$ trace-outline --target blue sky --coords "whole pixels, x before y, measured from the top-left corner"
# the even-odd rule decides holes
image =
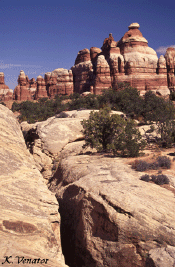
[[[0,40],[0,72],[4,72],[6,84],[13,90],[17,84],[17,78],[21,69],[31,78],[40,75],[44,76],[45,72],[52,71],[57,68],[63,68],[70,69],[74,64],[78,51],[86,48],[90,49],[92,46],[101,48],[104,39],[108,37],[109,33],[113,33],[114,40],[118,41],[128,29],[129,24],[137,21],[140,25],[140,29],[143,35],[148,41],[148,45],[159,52],[158,56],[164,53],[166,47],[175,45],[175,1],[168,1],[154,0],[150,1],[140,0],[134,0],[130,1],[126,0],[67,0],[60,1],[48,0],[33,0],[27,1],[23,0],[0,0]]]

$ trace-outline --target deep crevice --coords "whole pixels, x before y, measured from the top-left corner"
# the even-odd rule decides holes
[[[102,199],[106,201],[108,205],[109,205],[119,213],[126,215],[130,218],[130,217],[134,217],[132,214],[132,213],[126,211],[120,207],[116,205],[115,205],[110,201],[108,200],[106,196],[100,193],[99,194],[102,198]]]

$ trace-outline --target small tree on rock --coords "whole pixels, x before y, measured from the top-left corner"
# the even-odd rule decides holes
[[[90,146],[92,148],[96,148],[99,152],[103,151],[108,152],[112,151],[114,155],[138,156],[140,151],[145,147],[145,141],[143,141],[140,133],[135,124],[133,120],[126,121],[121,117],[119,115],[115,114],[110,115],[110,108],[101,109],[101,110],[98,112],[91,112],[88,120],[83,120],[82,125],[84,129],[83,131],[85,138],[85,143],[84,147]]]

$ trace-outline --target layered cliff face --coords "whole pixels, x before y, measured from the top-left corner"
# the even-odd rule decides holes
[[[18,85],[15,87],[13,95],[13,99],[16,100],[27,101],[25,100],[30,100],[34,99],[31,97],[35,94],[36,88],[36,84],[34,80],[34,79],[29,80],[28,75],[27,77],[22,69],[18,77]],[[30,92],[30,84],[32,84],[32,89]]]
[[[168,94],[167,76],[167,72],[162,72],[162,68],[166,69],[165,68],[165,61],[163,66],[159,66],[164,63],[160,59],[159,61],[156,52],[152,48],[148,47],[148,43],[146,39],[142,35],[139,29],[139,23],[132,23],[129,27],[129,29],[118,43],[118,47],[120,48],[120,51],[124,58],[125,65],[124,66],[125,70],[125,74],[120,81],[129,82],[132,86],[138,88],[143,94],[147,90],[151,90],[160,93],[164,95]]]
[[[25,100],[38,99],[44,97],[54,98],[57,95],[69,95],[75,92],[80,94],[87,91],[97,94],[101,94],[102,90],[108,89],[110,87],[117,87],[118,83],[122,82],[129,83],[132,87],[136,87],[143,95],[147,90],[151,90],[160,95],[168,95],[170,92],[175,90],[175,49],[171,47],[167,49],[165,56],[161,55],[158,59],[156,52],[148,46],[148,42],[143,36],[139,29],[140,25],[137,23],[132,23],[128,28],[128,30],[119,41],[115,41],[111,33],[110,33],[108,38],[105,39],[101,48],[91,47],[90,50],[86,48],[79,51],[73,67],[69,70],[61,68],[46,73],[44,79],[39,75],[36,81],[33,79],[29,80],[23,71],[21,71],[18,80],[18,86],[14,89],[13,99],[18,100]],[[0,93],[1,97],[5,95],[7,99],[11,97],[11,93],[5,85],[4,82],[3,73],[1,73],[0,78],[2,81],[0,85]]]
[[[168,87],[173,90],[175,89],[175,49],[171,47],[167,49],[165,56],[167,68],[168,78]]]
[[[0,242],[1,246],[0,255],[0,262],[3,263],[7,258],[12,266],[18,266],[19,260],[24,267],[31,263],[40,266],[46,265],[49,267],[61,267],[65,266],[61,248],[60,233],[60,216],[58,212],[59,207],[55,197],[48,189],[43,180],[43,177],[37,169],[34,161],[31,155],[27,149],[24,140],[20,127],[13,113],[6,107],[0,105],[0,185],[1,189],[0,196]],[[25,259],[29,259],[28,263]],[[8,265],[7,260],[5,265]]]
[[[74,80],[74,92],[78,93],[82,93],[86,91],[90,91],[90,89],[93,83],[94,78],[93,75],[93,65],[91,61],[90,55],[90,51],[88,49],[84,49],[80,51],[79,50],[77,57],[75,61],[75,65],[71,68],[73,74]]]
[[[73,75],[71,70],[63,69],[64,68],[59,68],[50,73],[46,73],[45,76],[46,85],[47,89],[47,93],[50,98],[54,98],[57,95],[69,95],[73,93]]]
[[[9,87],[5,84],[4,77],[4,73],[2,72],[0,72],[0,100],[4,101],[11,100],[13,97],[13,90],[9,89]]]
[[[87,84],[89,85],[89,79],[87,83],[85,77],[81,74],[88,73],[88,71],[79,67],[80,61],[85,62],[85,61],[94,64],[91,68],[93,75],[90,86],[85,87],[88,91],[92,91],[96,94],[100,94],[102,90],[111,87],[117,87],[117,84],[121,82],[126,82],[135,87],[143,94],[148,90],[151,90],[161,95],[168,95],[170,92],[168,88],[174,89],[174,48],[169,48],[165,56],[162,56],[158,59],[156,52],[148,46],[148,41],[143,36],[139,29],[140,25],[137,23],[132,23],[129,27],[129,29],[118,42],[114,41],[113,35],[109,33],[109,37],[104,40],[103,45],[101,49],[92,47],[90,50],[91,62],[87,56],[85,60],[81,58],[81,54],[85,53],[85,49],[79,52],[73,68],[78,72],[74,73],[76,84],[76,92],[82,93],[82,79]],[[167,69],[168,71],[168,77],[167,74]]]

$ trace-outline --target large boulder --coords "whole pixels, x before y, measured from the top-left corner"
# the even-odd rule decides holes
[[[55,160],[60,157],[62,149],[68,144],[79,140],[80,141],[84,139],[84,136],[82,132],[83,128],[80,122],[84,119],[88,119],[89,115],[92,110],[74,110],[72,111],[65,111],[53,117],[49,118],[45,121],[33,124],[29,124],[26,122],[22,122],[21,125],[22,129],[27,145],[31,152],[36,163],[37,168],[41,171],[44,178],[49,180],[52,176],[54,164]],[[116,111],[112,111],[112,113],[124,116],[123,112]]]
[[[60,211],[62,220],[63,238],[63,249],[65,257],[70,259],[66,263],[74,267],[87,266],[134,267],[138,266],[145,267],[146,262],[148,263],[147,257],[149,252],[153,262],[157,261],[154,250],[165,248],[169,246],[173,247],[172,251],[174,251],[175,243],[175,224],[174,209],[175,201],[174,194],[170,191],[155,184],[145,182],[140,180],[141,173],[134,171],[130,166],[126,164],[124,159],[107,157],[102,155],[88,154],[77,155],[64,153],[67,149],[67,145],[62,152],[64,155],[60,163],[55,183],[55,189],[60,206]],[[165,264],[169,262],[166,255],[162,261],[165,265],[146,265],[149,266],[174,266]],[[170,258],[171,262],[175,259],[174,254]]]
[[[0,106],[0,185],[1,189],[0,198],[0,233],[0,242],[1,246],[0,255],[0,263],[6,262],[7,265],[6,256],[9,262],[13,262],[13,266],[18,266],[18,259],[24,266],[28,266],[29,263],[37,264],[37,266],[42,266],[45,264],[50,267],[66,266],[64,260],[62,253],[60,237],[60,216],[58,212],[59,207],[55,197],[48,189],[44,182],[43,177],[37,169],[33,159],[26,147],[20,126],[12,112],[7,108],[1,105]]]

